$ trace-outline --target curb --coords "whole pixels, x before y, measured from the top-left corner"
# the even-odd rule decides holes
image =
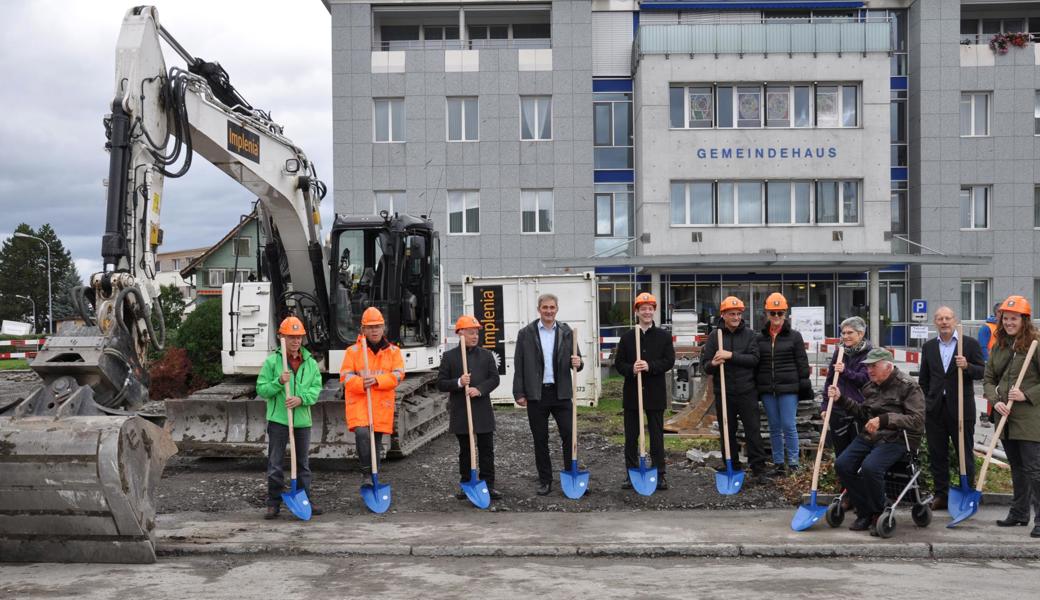
[[[478,557],[557,557],[561,556],[647,558],[659,557],[772,558],[905,558],[932,559],[1040,559],[1040,543],[999,544],[983,543],[917,543],[895,544],[747,544],[725,543],[679,544],[637,544],[627,545],[605,544],[569,546],[565,545],[450,545],[446,546],[391,544],[243,544],[222,543],[210,544],[175,543],[159,545],[156,554],[161,557],[209,556],[217,555],[336,556],[405,556],[465,558]]]

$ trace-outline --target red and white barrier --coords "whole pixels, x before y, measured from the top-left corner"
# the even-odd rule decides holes
[[[44,344],[47,339],[42,339],[22,340],[0,340],[0,347],[4,346],[22,348],[35,346],[38,347]],[[23,359],[33,358],[37,355],[37,351],[22,351],[20,352],[0,352],[0,360]]]
[[[15,359],[32,358],[36,356],[38,352],[27,352],[13,353],[7,352],[5,353],[0,353],[0,360]]]
[[[42,339],[24,340],[0,340],[0,346],[39,346],[44,344],[46,340],[41,338]]]

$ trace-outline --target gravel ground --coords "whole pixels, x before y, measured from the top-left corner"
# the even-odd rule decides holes
[[[550,496],[540,497],[534,493],[537,485],[532,442],[524,410],[500,407],[496,412],[496,486],[505,497],[492,503],[491,511],[573,511],[770,508],[790,506],[775,483],[748,478],[745,489],[737,496],[723,497],[716,492],[712,468],[693,464],[680,452],[668,456],[670,489],[647,497],[619,488],[624,476],[622,447],[595,433],[579,434],[579,460],[591,474],[590,490],[579,502],[566,498],[559,489],[558,476]],[[157,503],[160,514],[184,511],[212,512],[254,508],[260,511],[265,503],[265,462],[253,459],[198,459],[173,457],[159,485]],[[444,435],[408,458],[383,462],[380,480],[392,484],[393,498],[391,512],[450,511],[474,510],[468,502],[456,500],[458,445],[454,436]],[[358,514],[367,512],[358,493],[361,474],[355,461],[329,460],[313,462],[312,500],[327,511]],[[554,469],[563,462],[554,424],[551,434]]]

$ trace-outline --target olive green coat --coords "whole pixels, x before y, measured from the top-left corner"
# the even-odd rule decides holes
[[[1020,387],[1026,398],[1024,402],[1013,403],[1004,434],[1005,439],[1040,442],[1040,352],[1035,352]],[[1025,360],[1025,352],[1015,352],[1010,348],[1002,346],[994,346],[985,367],[984,382],[985,397],[993,403],[1006,402],[1008,392],[1015,383]]]

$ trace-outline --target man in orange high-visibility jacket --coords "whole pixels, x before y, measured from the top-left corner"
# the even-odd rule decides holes
[[[372,401],[372,417],[378,465],[382,436],[393,432],[395,400],[395,389],[404,378],[404,362],[400,349],[385,339],[383,315],[374,307],[369,307],[363,313],[361,323],[361,333],[356,343],[347,349],[340,370],[340,378],[345,388],[345,407],[348,430],[354,432],[357,452],[363,476],[363,483],[369,483],[371,475],[370,430],[369,425],[366,390],[370,390]],[[368,368],[366,372],[362,343],[362,337],[367,344]]]

